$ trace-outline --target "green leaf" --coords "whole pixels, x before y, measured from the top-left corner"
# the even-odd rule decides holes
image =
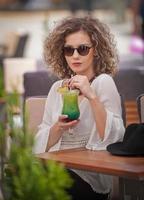
[[[13,123],[13,109],[10,109],[15,105],[19,105],[18,94],[14,92],[13,94],[6,98],[7,108],[7,118],[8,130],[6,125],[0,127],[0,149],[6,150],[2,148],[6,137],[9,132],[12,140],[10,151],[6,161],[8,161],[4,165],[4,169],[1,170],[3,175],[2,185],[4,189],[3,195],[5,200],[70,200],[70,197],[67,192],[67,188],[71,187],[72,181],[69,175],[63,166],[57,163],[52,161],[48,161],[44,163],[33,155],[32,151],[34,143],[34,136],[29,132],[27,128],[23,129],[24,128],[15,127]],[[0,151],[1,154],[0,157],[5,159],[5,152]]]

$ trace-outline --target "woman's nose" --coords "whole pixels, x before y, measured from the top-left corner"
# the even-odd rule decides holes
[[[74,59],[75,58],[79,57],[79,53],[78,53],[77,49],[75,49],[73,55]]]

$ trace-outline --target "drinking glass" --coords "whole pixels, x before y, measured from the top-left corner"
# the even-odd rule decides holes
[[[79,91],[75,89],[76,90],[72,90],[66,91],[63,95],[63,103],[62,114],[67,115],[68,117],[68,119],[69,121],[78,119],[80,115],[80,113],[78,103],[78,99]]]
[[[67,115],[68,117],[68,121],[77,120],[79,118],[80,114],[80,112],[78,104],[78,100],[79,90],[75,89],[73,90],[69,90],[63,93],[63,103],[62,114]],[[69,133],[73,133],[73,129],[71,127],[69,130]]]

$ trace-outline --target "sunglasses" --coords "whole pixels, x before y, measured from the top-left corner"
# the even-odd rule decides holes
[[[63,49],[64,55],[67,56],[72,56],[73,55],[75,50],[78,50],[76,51],[80,54],[78,55],[84,56],[88,55],[90,50],[92,47],[93,46],[82,45],[78,46],[80,47],[74,48],[70,46],[65,46]]]

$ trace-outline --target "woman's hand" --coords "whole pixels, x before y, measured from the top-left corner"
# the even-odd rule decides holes
[[[69,121],[69,120],[67,115],[63,115],[59,116],[58,120],[55,125],[56,127],[57,125],[57,130],[60,130],[58,131],[62,133],[70,128],[72,128],[77,125],[77,124],[79,121],[80,120],[75,120]]]
[[[68,116],[66,115],[61,115],[60,117],[59,115],[58,121],[50,128],[49,137],[49,138],[46,150],[47,151],[54,145],[58,142],[64,132],[65,131],[76,126],[79,121],[79,120],[68,121]]]
[[[89,80],[88,80],[87,76],[81,75],[76,75],[72,77],[70,81],[69,86],[71,88],[75,88],[79,89],[84,96],[89,99],[92,99],[96,97],[96,96],[94,92],[90,86]]]

